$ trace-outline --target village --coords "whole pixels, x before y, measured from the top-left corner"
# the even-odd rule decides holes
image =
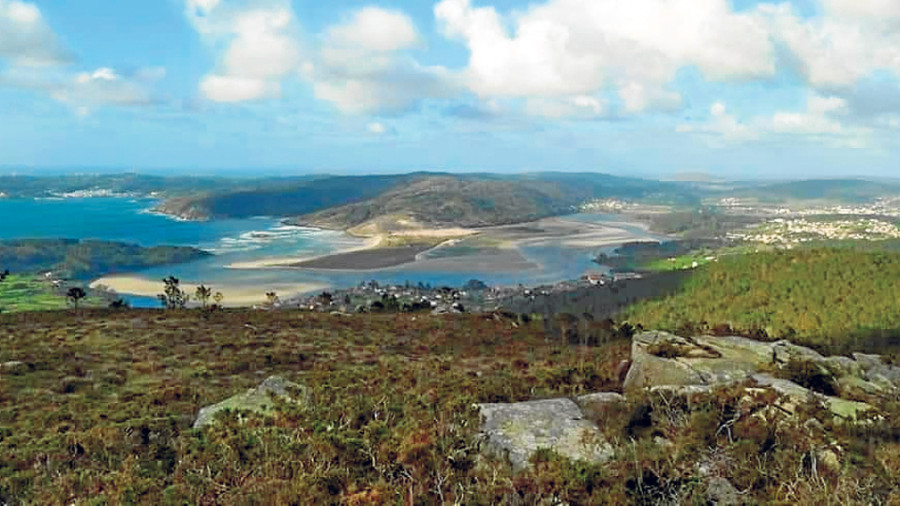
[[[760,225],[741,231],[728,234],[728,239],[771,245],[783,245],[787,246],[819,240],[883,240],[900,238],[900,228],[894,223],[880,219],[870,218],[827,220],[812,220],[805,218],[786,219],[782,218],[777,218]]]
[[[383,285],[374,281],[364,282],[353,288],[326,292],[277,302],[274,307],[285,309],[297,309],[316,312],[343,313],[375,313],[418,312],[427,311],[433,314],[445,314],[471,312],[490,312],[502,308],[507,301],[524,299],[534,301],[538,299],[585,289],[608,289],[623,281],[642,278],[638,273],[589,273],[574,281],[567,281],[536,287],[517,286],[513,287],[501,286],[491,287],[478,280],[471,280],[461,287],[435,287],[425,284]]]

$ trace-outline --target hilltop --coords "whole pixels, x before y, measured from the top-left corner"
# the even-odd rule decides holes
[[[157,266],[185,263],[213,256],[206,251],[191,247],[160,246],[146,247],[118,242],[91,240],[65,239],[20,239],[0,241],[0,267],[18,274],[36,274],[49,271],[59,278],[86,280],[117,272],[129,272]]]
[[[757,198],[760,202],[773,203],[808,202],[855,203],[869,202],[878,198],[900,195],[900,184],[893,182],[884,182],[859,179],[812,179],[814,180],[794,181],[775,183],[754,183],[743,185],[730,191],[729,194],[747,198]]]
[[[544,322],[501,315],[338,315],[248,311],[103,311],[36,313],[0,317],[0,503],[69,504],[86,499],[95,503],[230,503],[394,504],[398,503],[537,504],[559,501],[576,504],[706,503],[723,495],[761,501],[888,503],[898,498],[898,406],[877,393],[865,398],[885,414],[860,426],[844,425],[811,400],[777,392],[791,382],[769,378],[776,388],[747,384],[621,395],[625,360],[640,357],[649,382],[652,362],[676,366],[679,352],[692,354],[685,360],[715,366],[706,356],[719,341],[674,339],[663,348],[643,335],[633,343],[616,325],[600,322],[590,328],[605,338],[584,343],[547,336]],[[592,434],[608,448],[595,460],[569,460],[567,449],[590,443],[576,438],[555,450],[530,451],[516,468],[494,450],[538,429],[539,416],[559,429]],[[255,411],[221,413],[194,429],[201,409],[261,385],[297,385],[291,396],[260,399]],[[784,344],[759,348],[813,354]],[[796,377],[814,382],[816,375],[797,370]],[[754,360],[772,356],[772,352],[747,355]],[[856,362],[838,358],[831,362],[851,366]]]
[[[468,175],[413,173],[404,175],[315,178],[302,184],[270,185],[251,190],[215,192],[169,200],[158,207],[159,211],[189,219],[205,219],[264,215],[290,218],[290,222],[345,229],[376,221],[394,223],[406,219],[429,226],[477,227],[522,222],[574,212],[581,203],[596,198],[614,197],[642,200],[648,199],[687,203],[697,201],[691,189],[684,185],[597,174],[544,173],[527,175],[476,174]]]

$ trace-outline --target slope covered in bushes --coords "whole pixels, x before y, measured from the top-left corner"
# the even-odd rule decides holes
[[[789,338],[801,343],[822,346],[864,345],[871,339],[878,341],[900,333],[900,254],[849,249],[800,249],[725,257],[696,271],[676,294],[658,300],[641,302],[628,310],[630,320],[647,328],[680,331],[689,334],[708,331],[734,332],[772,338]]]

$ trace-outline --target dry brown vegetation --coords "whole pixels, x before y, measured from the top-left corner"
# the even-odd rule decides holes
[[[771,394],[744,395],[738,387],[684,402],[669,398],[632,397],[625,406],[595,415],[602,430],[619,448],[611,463],[574,463],[545,452],[536,456],[534,469],[515,476],[504,463],[480,455],[476,403],[517,401],[619,389],[618,364],[629,356],[629,341],[591,347],[570,345],[547,339],[542,322],[525,323],[498,316],[365,315],[349,317],[287,312],[85,311],[0,316],[0,362],[19,361],[25,365],[0,371],[0,504],[540,504],[704,503],[706,481],[702,472],[731,479],[745,500],[801,504],[849,502],[884,503],[897,499],[900,471],[900,416],[896,401],[881,406],[888,415],[858,430],[834,425],[812,406],[804,417],[789,420],[744,415],[773,405]],[[238,393],[275,373],[310,388],[306,405],[279,404],[273,417],[227,415],[203,431],[190,429],[199,408]],[[838,455],[836,468],[811,460],[826,450]]]

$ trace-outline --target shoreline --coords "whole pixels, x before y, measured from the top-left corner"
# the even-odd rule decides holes
[[[382,237],[373,237],[368,239],[364,245],[345,248],[328,254],[316,255],[305,257],[276,257],[240,262],[235,262],[224,266],[225,269],[242,270],[281,269],[295,267],[297,264],[316,261],[335,256],[377,249],[382,240]]]
[[[224,295],[223,305],[227,307],[242,307],[265,303],[267,301],[266,292],[275,291],[282,300],[297,296],[328,289],[330,285],[323,283],[313,283],[273,283],[266,285],[247,285],[212,283],[207,285],[213,293],[220,292]],[[99,278],[90,283],[90,289],[105,291],[109,293],[154,298],[163,292],[164,286],[161,280],[156,281],[137,275],[112,275]],[[199,283],[183,282],[180,288],[192,297]]]
[[[302,268],[320,270],[353,270],[368,271],[398,267],[415,261],[418,255],[454,242],[479,235],[481,230],[455,228],[453,229],[431,229],[411,230],[387,233],[380,233],[368,236],[356,234],[349,230],[343,231],[348,236],[366,240],[363,245],[340,249],[330,253],[305,257],[280,257],[232,263],[224,267],[228,269],[243,270],[274,269],[295,269]],[[405,252],[406,248],[416,248],[415,257],[407,259],[405,255],[396,255],[400,250]],[[370,258],[371,263],[365,263],[363,268],[353,269],[352,262]],[[395,255],[402,261],[388,262],[384,259]],[[349,259],[345,265],[340,259]],[[400,244],[392,245],[398,239]],[[336,262],[337,267],[329,267]]]

